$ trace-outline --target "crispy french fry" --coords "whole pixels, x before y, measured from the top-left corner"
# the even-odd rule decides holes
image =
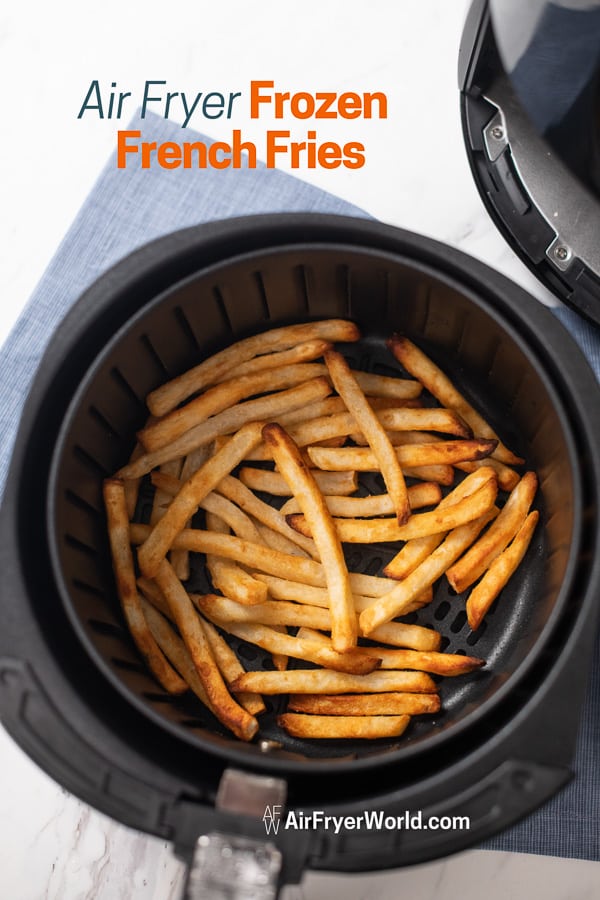
[[[163,416],[192,394],[214,383],[221,376],[228,373],[232,368],[257,356],[287,349],[307,340],[321,339],[333,342],[355,341],[361,336],[358,328],[351,322],[334,319],[274,329],[235,343],[152,392],[147,399],[148,407],[154,415]]]
[[[441,636],[431,629],[417,625],[394,622],[381,626],[372,633],[373,639],[396,646],[420,650],[439,650]],[[299,605],[319,607],[324,611],[329,609],[329,597],[326,589],[291,581],[260,573],[255,573],[254,577],[267,585],[270,596],[276,599],[293,601]],[[372,604],[373,598],[365,595],[353,593],[356,613],[360,612]],[[419,608],[432,599],[432,591],[430,589],[418,598],[413,608]],[[394,582],[379,579],[386,592],[394,587]],[[322,626],[329,630],[330,624]],[[383,590],[378,594],[383,597]],[[351,582],[354,577],[351,573]],[[412,607],[406,611],[412,611]]]
[[[318,552],[312,540],[305,538],[290,528],[281,512],[275,509],[260,499],[238,479],[232,476],[227,476],[216,486],[216,491],[235,503],[250,516],[277,532],[306,551],[313,558],[318,559]]]
[[[279,625],[296,627],[305,626],[315,629],[329,630],[331,626],[331,617],[328,609],[289,602],[268,600],[264,603],[256,605],[252,607],[244,606],[224,597],[219,599],[219,604],[215,603],[210,595],[206,596],[192,594],[192,601],[203,611],[217,608],[219,620],[224,624],[231,622],[244,622],[255,623],[272,626]]]
[[[449,568],[446,574],[451,585],[460,594],[475,581],[504,549],[522,525],[533,501],[537,488],[537,478],[534,472],[527,472],[511,493],[505,505],[490,528],[459,561]]]
[[[352,413],[352,417],[366,438],[378,464],[389,494],[392,498],[399,525],[405,524],[410,515],[410,507],[406,485],[400,462],[377,415],[370,406],[364,394],[344,357],[335,350],[325,352],[324,358],[334,387]]]
[[[118,479],[107,479],[103,485],[103,494],[106,513],[113,568],[117,590],[124,616],[135,644],[156,679],[167,692],[178,695],[188,689],[186,683],[171,666],[152,635],[143,613],[142,602],[137,589],[133,558],[129,540],[129,524],[126,505],[126,498],[123,482]]]
[[[453,409],[470,425],[476,435],[498,441],[493,455],[502,462],[515,465],[523,464],[523,460],[502,444],[493,429],[456,389],[450,380],[418,347],[405,337],[394,335],[387,343],[393,354],[409,373],[418,379],[443,406]]]
[[[422,391],[422,386],[419,381],[393,377],[357,371],[352,372],[364,394],[370,397],[398,400],[413,399],[419,397]]]
[[[363,497],[325,496],[325,501],[332,516],[354,518],[379,516],[392,514],[394,510],[393,502],[388,494],[379,494]],[[433,482],[424,482],[408,488],[408,494],[411,510],[438,504],[443,497],[439,485]],[[295,498],[291,498],[281,507],[280,512],[283,516],[301,512]]]
[[[374,411],[374,415],[383,429],[387,429],[386,436],[391,441],[393,435],[409,430],[419,430],[424,428],[465,438],[472,438],[472,432],[452,410],[425,408],[415,409],[403,407],[401,408],[387,408]],[[326,415],[322,417],[305,420],[300,424],[289,429],[290,435],[300,447],[319,444],[327,440],[350,436],[359,443],[369,442],[361,434],[355,434],[357,422],[354,412],[345,411],[334,415]],[[247,459],[265,458],[254,451]]]
[[[229,620],[225,623],[227,630],[238,637],[273,653],[278,653],[326,666],[332,670],[346,673],[365,674],[373,671],[378,665],[376,658],[370,658],[354,649],[340,653],[329,647],[324,647],[314,641],[300,639],[259,623],[235,622]],[[202,601],[195,594],[195,599],[205,616],[220,625],[222,621],[219,615],[222,605],[219,601],[225,599],[212,595]]]
[[[419,479],[425,482],[434,482],[444,486],[451,486],[454,481],[454,471],[452,465],[427,465],[423,466],[417,466],[411,467],[407,466],[403,466],[403,471],[406,477],[410,477]]]
[[[331,616],[332,644],[337,652],[349,651],[356,643],[357,625],[349,576],[341,545],[323,497],[315,480],[300,458],[299,450],[282,427],[276,424],[268,424],[263,429],[263,439],[270,447],[275,461],[282,475],[290,486],[306,517],[322,562],[329,592]]]
[[[396,519],[387,518],[371,519],[356,519],[336,518],[332,519],[341,542],[368,543],[404,541],[446,532],[481,516],[485,511],[493,506],[497,493],[497,482],[494,474],[480,489],[468,497],[444,508],[413,515],[405,525],[399,526]],[[301,515],[292,515],[287,517],[288,523],[295,529],[310,537],[305,517]]]
[[[141,477],[124,481],[127,515],[131,520],[135,513],[139,494],[139,490],[141,482]],[[129,463],[133,463],[137,460],[144,454],[144,449],[141,443],[137,441],[129,459]]]
[[[158,450],[145,454],[138,459],[122,468],[117,474],[124,479],[136,478],[149,472],[157,466],[168,460],[190,454],[221,435],[231,434],[251,422],[263,420],[276,420],[281,412],[303,407],[307,403],[325,397],[332,390],[326,378],[320,377],[289,389],[238,404],[212,417],[208,421],[192,428],[175,441]]]
[[[184,460],[180,475],[180,481],[183,483],[203,465],[211,455],[211,445],[206,445],[199,448],[186,456]],[[185,550],[173,550],[170,554],[170,560],[180,580],[185,581],[189,578],[190,571],[189,558],[189,552]],[[190,527],[192,521],[188,521],[186,527]]]
[[[438,675],[453,676],[466,674],[485,665],[485,660],[460,654],[452,654],[404,649],[393,649],[377,646],[360,646],[359,650],[367,655],[380,660],[380,669],[399,669],[423,671]],[[297,636],[305,639],[314,641],[324,646],[330,646],[330,640],[328,636],[314,630],[314,626],[303,626],[298,631]]]
[[[513,490],[520,480],[520,474],[513,469],[493,457],[489,457],[483,460],[465,462],[455,464],[455,468],[467,473],[471,473],[481,466],[492,466],[496,472],[500,489],[509,492]]]
[[[441,709],[440,699],[437,694],[420,694],[392,692],[375,694],[361,694],[309,695],[296,694],[289,696],[288,709],[293,711],[321,715],[368,716],[435,714]]]
[[[156,581],[166,598],[176,623],[214,711],[219,720],[243,740],[251,740],[258,729],[258,722],[230,696],[214,659],[200,620],[187,593],[167,560],[163,559],[160,563],[156,575]]]
[[[194,666],[190,655],[184,643],[173,630],[165,618],[147,600],[141,599],[143,612],[153,637],[173,666],[178,670],[189,687],[209,710],[213,712],[212,705],[205,690],[202,682]]]
[[[263,589],[265,585],[259,582],[237,564],[214,554],[207,554],[206,560],[208,569],[214,588],[221,591],[225,596],[245,605],[252,605],[265,602],[267,598],[267,592]],[[206,515],[207,528],[212,531],[224,534],[230,533],[228,527],[222,519],[214,513],[208,511]]]
[[[326,368],[321,364],[301,363],[296,365],[286,366],[231,379],[214,386],[182,407],[172,410],[169,414],[146,427],[138,433],[138,438],[149,453],[171,444],[191,429],[205,423],[207,419],[233,407],[241,401],[268,391],[285,390],[326,374]]]
[[[388,737],[398,737],[404,732],[410,720],[410,716],[406,715],[364,716],[347,716],[307,715],[291,713],[285,713],[277,717],[278,726],[294,737],[313,739],[337,739],[341,738],[362,739],[374,739]]]
[[[211,622],[205,620],[201,623],[217,665],[227,684],[231,683],[245,672],[235,653]],[[266,707],[262,698],[259,694],[245,693],[236,695],[238,702],[252,715],[257,715],[265,711]]]
[[[529,513],[510,544],[491,564],[481,580],[473,589],[467,600],[466,609],[469,626],[473,631],[478,628],[487,612],[520,563],[527,550],[539,519],[538,510]]]
[[[154,494],[149,523],[153,526],[163,516],[171,500],[171,495],[155,485],[156,489]],[[181,470],[182,460],[172,460],[162,465],[160,472],[155,474],[163,474],[168,477],[174,477],[177,481]]]
[[[362,635],[370,635],[375,628],[402,614],[406,608],[425,587],[433,584],[474,540],[493,514],[490,510],[479,518],[452,530],[436,550],[386,596],[375,601],[373,605],[362,612],[359,617],[359,625]]]
[[[326,587],[326,579],[322,565],[315,561],[282,553],[262,545],[253,544],[235,536],[194,529],[186,529],[177,536],[174,542],[175,547],[201,553],[211,553],[235,560],[256,570],[295,581],[319,587]],[[390,579],[350,572],[350,582],[354,593],[375,597],[380,597],[396,586]],[[151,532],[150,526],[134,523],[129,528],[130,537],[132,544],[141,544]]]
[[[230,687],[236,694],[240,691],[251,691],[269,695],[286,693],[319,694],[396,692],[427,693],[435,694],[437,689],[434,681],[427,673],[412,671],[375,671],[365,675],[358,675],[322,669],[294,669],[284,672],[264,671],[248,672],[237,679]]]
[[[257,469],[249,467],[244,467],[239,470],[238,476],[241,482],[251,489],[268,493],[277,496],[291,496],[292,490],[280,473],[264,469]],[[337,472],[321,472],[317,471],[313,474],[321,493],[326,494],[346,495],[352,493],[357,489],[358,484],[356,473],[351,471]]]
[[[230,379],[257,373],[266,370],[299,363],[311,361],[321,357],[325,351],[331,348],[331,342],[319,339],[302,342],[285,350],[271,352],[248,360],[223,373],[214,382],[218,384]]]
[[[163,617],[156,610],[160,610],[170,621],[174,618],[166,600],[156,582],[142,577],[137,581],[144,594],[150,598],[151,602],[143,600],[142,606],[151,631],[162,650],[200,700],[214,713],[213,709],[184,642],[175,634]],[[204,620],[202,626],[216,661],[218,667],[226,682],[231,682],[245,671],[233,651],[211,623]],[[238,701],[252,716],[265,711],[265,705],[259,694],[240,693],[236,696]]]
[[[495,446],[495,441],[483,439],[461,440],[438,441],[431,443],[400,446],[393,448],[401,467],[417,467],[441,464],[452,464],[459,462],[486,458],[491,454]],[[379,463],[374,453],[369,449],[351,447],[335,448],[307,447],[307,453],[313,463],[321,469],[328,471],[379,471]]]
[[[230,527],[233,533],[244,539],[258,543],[266,543],[252,519],[237,506],[219,493],[212,491],[200,502],[200,508],[217,516]]]
[[[184,485],[177,496],[172,501],[165,514],[156,525],[147,539],[138,551],[138,562],[143,573],[148,577],[155,576],[162,561],[171,547],[176,536],[184,527],[189,517],[195,513],[200,503],[213,488],[240,462],[248,448],[260,441],[261,423],[250,423],[242,428],[223,449],[204,464]]]
[[[306,558],[310,555],[302,549],[299,545],[291,541],[285,536],[278,531],[276,531],[260,523],[256,523],[257,529],[264,544],[279,551]]]
[[[441,532],[436,534],[426,536],[408,541],[384,569],[384,574],[389,577],[400,580],[409,574],[437,548],[446,534]],[[488,482],[488,480],[495,477],[495,468],[482,466],[465,478],[454,490],[441,500],[437,508],[440,513],[444,512],[448,507],[472,495]]]

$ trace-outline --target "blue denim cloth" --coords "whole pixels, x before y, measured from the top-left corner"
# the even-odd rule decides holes
[[[118,170],[112,157],[72,225],[0,353],[0,492],[4,482],[19,417],[30,382],[51,334],[79,295],[106,269],[139,246],[156,237],[187,226],[238,215],[273,212],[305,211],[365,216],[363,211],[328,193],[278,171],[261,168],[250,170]],[[600,860],[600,657],[598,653],[583,714],[575,765],[576,779],[551,802],[523,822],[485,845],[489,848]],[[600,379],[600,343],[598,332],[569,311],[561,310],[558,315],[580,344]],[[158,141],[177,140],[180,127],[159,118],[147,117],[143,129],[145,138]],[[201,137],[186,132],[188,140]]]

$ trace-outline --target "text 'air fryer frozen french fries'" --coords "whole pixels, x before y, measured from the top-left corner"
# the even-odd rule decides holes
[[[396,377],[355,371],[333,345],[360,339],[357,326],[342,319],[279,328],[238,342],[152,392],[148,397],[149,417],[130,460],[104,487],[111,552],[121,606],[137,647],[163,689],[176,694],[188,689],[237,737],[250,741],[261,727],[257,718],[266,708],[260,694],[290,694],[289,711],[277,717],[279,728],[303,739],[399,737],[414,716],[436,714],[441,708],[435,677],[467,677],[485,661],[463,653],[440,652],[441,636],[435,629],[397,619],[430,603],[443,577],[459,592],[473,586],[469,596],[455,598],[474,630],[519,565],[532,538],[539,514],[530,510],[537,487],[536,474],[513,469],[522,462],[431,360],[406,338],[394,336],[387,345],[406,371]],[[395,555],[378,574],[352,571],[347,561],[356,545],[394,547]],[[275,671],[247,672],[226,636],[255,645],[271,658]],[[200,595],[186,588],[190,554],[204,554],[212,591]],[[155,491],[149,524],[133,519],[141,478]],[[367,493],[363,472],[381,477],[383,493]],[[197,526],[197,511],[203,510],[204,527]]]

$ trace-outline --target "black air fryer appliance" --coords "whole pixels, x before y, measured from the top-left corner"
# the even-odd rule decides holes
[[[346,872],[388,868],[422,862],[478,843],[537,808],[568,781],[582,697],[598,625],[600,451],[600,394],[594,375],[573,341],[551,313],[505,277],[459,252],[414,234],[369,221],[320,215],[258,216],[199,226],[160,239],[122,261],[85,293],[54,336],[29,395],[16,441],[0,517],[3,628],[0,632],[0,709],[5,727],[32,758],[69,791],[131,827],[163,837],[190,866],[186,896],[268,899],[308,868]],[[144,398],[155,386],[244,336],[283,324],[332,316],[353,318],[365,335],[359,346],[342,349],[364,369],[398,372],[383,343],[393,330],[410,335],[434,358],[540,477],[540,525],[520,570],[482,632],[470,633],[460,602],[442,585],[417,620],[442,632],[447,650],[485,657],[487,667],[467,679],[446,679],[442,685],[443,713],[412,728],[400,741],[311,742],[289,738],[276,729],[277,700],[271,702],[258,739],[246,746],[234,740],[197,703],[165,694],[146,671],[125,628],[113,584],[101,495],[102,479],[124,463],[145,417]],[[482,195],[497,224],[547,285],[593,318],[597,275],[582,239],[559,208],[555,232],[521,173],[513,114],[517,108],[539,147],[548,147],[512,80],[494,25],[495,5],[473,5],[461,54],[462,107],[468,151]],[[382,810],[388,815],[470,816],[470,830],[266,830],[263,815],[272,808],[340,816]],[[595,214],[595,187],[579,153],[577,162],[552,150],[543,151],[582,191]],[[351,568],[371,573],[384,565],[393,547],[358,547]],[[207,590],[204,560],[193,558],[191,586]],[[265,657],[238,644],[248,668],[262,669]],[[511,104],[490,87],[498,80],[511,88]]]

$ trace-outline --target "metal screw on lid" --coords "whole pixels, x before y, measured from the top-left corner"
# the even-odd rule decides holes
[[[497,140],[501,140],[504,136],[504,129],[500,126],[496,125],[489,131],[492,137]]]

